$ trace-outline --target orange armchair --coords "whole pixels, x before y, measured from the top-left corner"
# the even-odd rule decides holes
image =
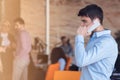
[[[53,80],[54,74],[54,72],[59,70],[60,66],[60,64],[58,63],[54,64],[50,64],[47,71],[46,75],[45,80]]]
[[[80,80],[80,75],[82,74],[78,71],[55,71],[54,78],[53,80]]]

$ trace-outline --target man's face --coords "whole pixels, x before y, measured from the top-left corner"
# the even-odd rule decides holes
[[[67,38],[64,38],[62,41],[63,44],[66,44],[67,42]]]
[[[22,28],[22,25],[17,22],[15,24],[15,29],[18,30]]]
[[[81,18],[81,22],[80,26],[85,27],[85,26],[89,28],[93,23],[91,19],[89,17],[83,16]]]

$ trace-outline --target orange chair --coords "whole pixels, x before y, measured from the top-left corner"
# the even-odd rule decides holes
[[[78,71],[55,71],[54,78],[53,80],[80,80],[80,75],[82,74]]]
[[[45,80],[53,80],[54,74],[54,72],[59,70],[60,66],[60,64],[58,63],[54,64],[50,64],[47,71],[46,75]]]
[[[68,57],[67,58],[67,64],[66,62],[65,70],[69,70],[70,65],[72,61],[72,58]]]

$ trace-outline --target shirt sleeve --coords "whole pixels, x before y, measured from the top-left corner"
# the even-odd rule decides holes
[[[63,58],[60,58],[58,62],[60,63],[60,70],[64,70],[66,62],[65,61]]]
[[[89,48],[90,49],[86,51],[84,45],[84,40],[83,36],[79,35],[77,35],[75,39],[75,58],[77,66],[81,67],[89,65],[98,61],[105,58],[110,56],[111,55],[107,53],[111,52],[109,51],[115,48],[112,47],[115,47],[114,44],[113,44],[111,39],[107,37],[100,40],[96,43],[95,43],[93,47]]]

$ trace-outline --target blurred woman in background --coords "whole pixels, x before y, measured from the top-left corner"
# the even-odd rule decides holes
[[[51,64],[54,64],[58,62],[60,63],[60,70],[64,70],[66,65],[67,59],[65,54],[62,48],[58,47],[54,47],[56,48],[53,48],[50,56]]]

